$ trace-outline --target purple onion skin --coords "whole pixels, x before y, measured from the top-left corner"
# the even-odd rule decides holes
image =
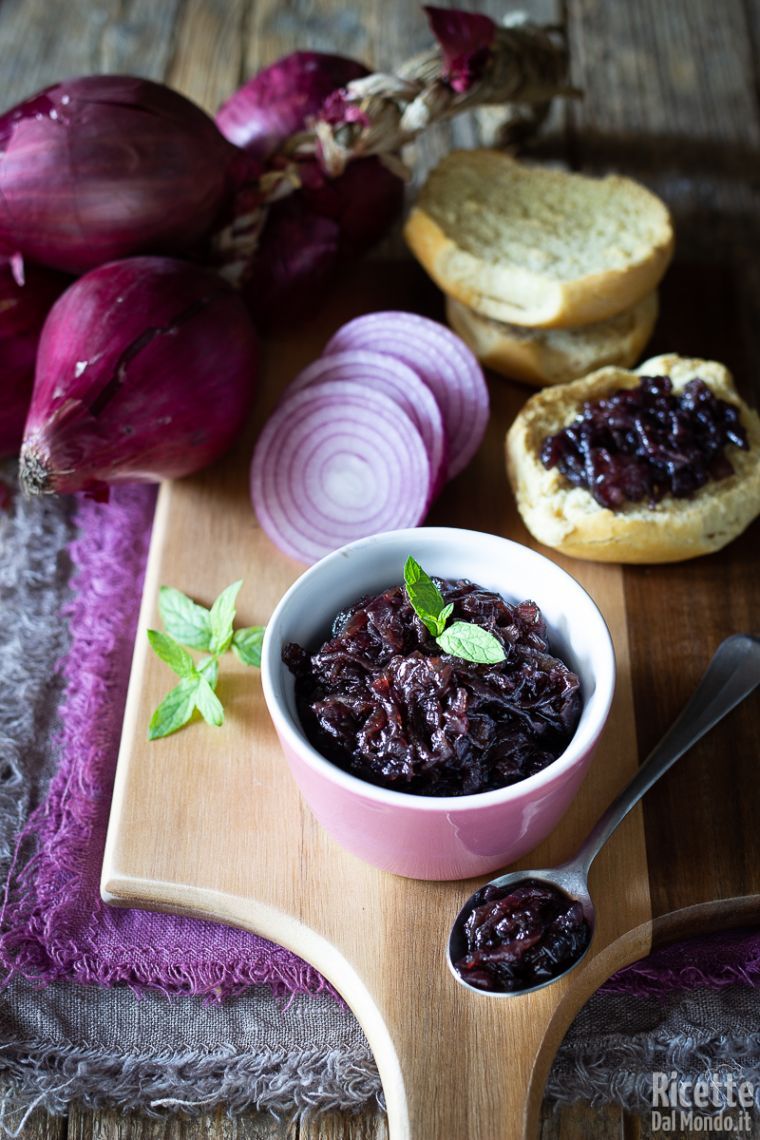
[[[355,79],[369,74],[363,64],[348,58],[312,51],[299,51],[283,57],[257,73],[223,104],[216,116],[216,123],[223,135],[234,144],[263,162],[279,149],[288,137],[304,128],[307,117],[317,114],[328,95]]]
[[[404,183],[373,157],[354,162],[335,180],[323,179],[320,186],[307,187],[271,207],[243,294],[257,325],[263,329],[276,329],[317,312],[325,290],[329,288],[342,264],[361,255],[385,235],[403,208]]]
[[[316,311],[324,291],[329,288],[339,263],[340,234],[338,224],[329,218],[322,218],[309,209],[299,192],[271,207],[247,280],[242,288],[242,296],[257,327],[264,330],[284,328]]]
[[[404,183],[373,157],[352,162],[340,177],[330,180],[314,161],[302,165],[304,186],[286,200],[272,206],[243,292],[255,321],[263,328],[278,328],[314,312],[342,262],[360,256],[384,236],[403,209]],[[316,116],[330,93],[369,73],[361,63],[347,58],[316,52],[294,52],[257,73],[224,104],[216,116],[217,125],[226,137],[256,159],[266,163],[282,146],[289,136],[303,129],[309,116]]]
[[[47,88],[0,116],[0,250],[10,255],[19,252],[36,262],[77,274],[114,259],[141,253],[179,253],[189,251],[210,229],[232,189],[240,156],[205,112],[183,96],[161,84],[133,77],[104,75],[72,79]]]
[[[69,282],[67,278],[42,268],[26,265],[24,269],[25,280],[23,285],[18,284],[9,262],[0,262],[0,457],[17,453],[22,441],[24,425],[31,399],[38,342],[45,319],[54,302]]]
[[[95,269],[74,283],[55,304],[44,326],[39,346],[34,389],[21,452],[21,482],[28,493],[85,491],[106,498],[108,484],[125,481],[155,481],[187,475],[209,464],[228,448],[243,427],[251,405],[257,370],[257,338],[241,297],[214,273],[178,260],[145,257],[111,263]]]
[[[496,34],[496,24],[488,15],[453,9],[446,9],[425,5],[425,11],[432,31],[439,44],[443,57],[446,79],[456,92],[465,92],[481,77],[490,57],[491,47]]]

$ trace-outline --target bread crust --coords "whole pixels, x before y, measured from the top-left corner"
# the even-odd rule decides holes
[[[434,193],[430,188],[433,171],[405,225],[404,235],[413,253],[444,292],[483,316],[507,323],[545,328],[565,328],[602,321],[631,307],[656,288],[671,260],[673,249],[673,230],[668,211],[662,202],[642,186],[629,179],[614,175],[608,176],[608,183],[618,183],[627,200],[634,196],[641,201],[642,207],[661,214],[658,235],[642,258],[629,261],[623,266],[566,280],[534,272],[522,266],[496,261],[486,261],[461,246],[426,210],[426,198]],[[505,164],[515,161],[497,152],[474,150],[453,153],[441,163],[469,161],[475,163],[496,154]],[[581,176],[564,174],[567,179]]]
[[[644,362],[635,372],[609,367],[561,387],[548,388],[530,398],[508,431],[506,442],[507,473],[522,517],[531,534],[544,544],[571,556],[592,561],[628,563],[655,563],[685,560],[717,551],[742,533],[760,512],[760,417],[740,399],[727,368],[717,362],[663,355]],[[693,378],[700,376],[717,396],[738,406],[747,435],[749,451],[731,447],[728,454],[735,473],[724,480],[710,481],[690,499],[663,498],[654,508],[630,503],[617,512],[601,507],[585,489],[569,487],[557,469],[546,470],[539,458],[542,439],[570,424],[584,400],[596,400],[624,387],[636,387],[642,375],[668,375],[678,392]]]
[[[484,365],[503,375],[537,387],[570,382],[602,367],[612,365],[628,369],[639,359],[652,333],[658,314],[658,298],[655,290],[631,309],[598,325],[584,326],[568,330],[543,330],[510,325],[483,317],[454,299],[446,298],[446,316],[451,328],[465,341]]]

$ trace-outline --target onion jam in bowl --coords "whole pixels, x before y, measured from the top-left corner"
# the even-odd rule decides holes
[[[282,597],[267,627],[262,652],[262,682],[266,703],[293,775],[316,818],[340,845],[382,870],[418,879],[463,879],[492,872],[515,861],[545,839],[569,807],[585,775],[608,715],[615,684],[614,650],[606,624],[593,600],[571,576],[542,554],[503,538],[486,533],[447,528],[416,528],[379,534],[356,541],[329,555],[305,572]],[[464,580],[497,595],[522,615],[530,615],[521,603],[535,602],[545,623],[550,652],[580,679],[579,717],[573,733],[555,760],[527,764],[529,774],[489,790],[451,794],[450,772],[432,794],[426,794],[426,782],[413,775],[405,791],[403,780],[390,788],[360,777],[315,746],[314,725],[305,725],[303,684],[283,660],[283,653],[292,665],[295,646],[313,655],[333,636],[334,620],[360,602],[404,585],[404,566],[409,555],[447,591]]]

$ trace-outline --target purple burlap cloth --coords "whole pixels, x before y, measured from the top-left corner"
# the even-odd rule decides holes
[[[262,982],[279,994],[315,993],[329,988],[317,971],[289,952],[247,932],[209,922],[134,910],[109,909],[99,898],[99,877],[155,496],[153,488],[130,486],[116,489],[107,506],[82,498],[77,505],[78,537],[69,550],[74,571],[72,597],[67,614],[71,636],[70,647],[61,664],[67,688],[60,714],[58,767],[44,802],[31,816],[20,837],[0,919],[0,962],[7,972],[48,983],[62,978],[105,985],[123,983],[165,991],[226,997]]]
[[[333,993],[316,970],[289,952],[249,933],[206,921],[106,907],[99,897],[98,882],[155,496],[153,488],[129,486],[116,489],[107,505],[79,498],[76,509],[78,536],[69,549],[73,569],[72,592],[66,615],[70,629],[70,646],[59,666],[67,684],[59,718],[58,765],[46,797],[27,822],[18,842],[0,916],[0,962],[7,978],[20,977],[44,983],[65,980],[112,986],[121,983],[171,994],[205,995],[221,1000],[262,982],[279,995]],[[604,987],[609,994],[653,995],[673,989],[757,984],[760,979],[760,931],[739,931],[665,949],[615,975]]]

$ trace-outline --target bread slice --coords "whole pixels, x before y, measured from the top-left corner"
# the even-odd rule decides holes
[[[672,256],[673,234],[670,216],[663,202],[638,183],[618,175],[596,178],[522,164],[501,152],[477,149],[451,152],[432,170],[406,223],[404,234],[412,251],[443,291],[482,315],[513,324],[542,327],[570,327],[604,320],[633,306],[657,286]]]
[[[506,376],[537,386],[560,384],[582,377],[603,366],[612,365],[628,368],[639,359],[652,333],[658,313],[658,293],[654,291],[631,308],[607,320],[569,329],[535,329],[496,321],[480,315],[452,298],[447,298],[446,312],[449,325],[468,345],[484,365]]]
[[[634,372],[608,367],[564,386],[549,388],[531,397],[516,418],[506,437],[507,470],[521,516],[532,535],[544,544],[575,557],[602,562],[651,563],[684,560],[719,550],[743,531],[760,512],[760,417],[739,398],[728,370],[717,362],[666,355],[647,360]],[[544,437],[564,428],[574,419],[584,400],[596,400],[624,387],[636,387],[642,375],[669,375],[677,392],[692,379],[700,376],[717,396],[739,407],[750,450],[729,447],[727,454],[735,473],[722,480],[710,481],[691,498],[679,499],[666,495],[653,509],[642,503],[628,503],[616,512],[600,506],[586,489],[571,487],[557,469],[546,470],[539,457]]]

